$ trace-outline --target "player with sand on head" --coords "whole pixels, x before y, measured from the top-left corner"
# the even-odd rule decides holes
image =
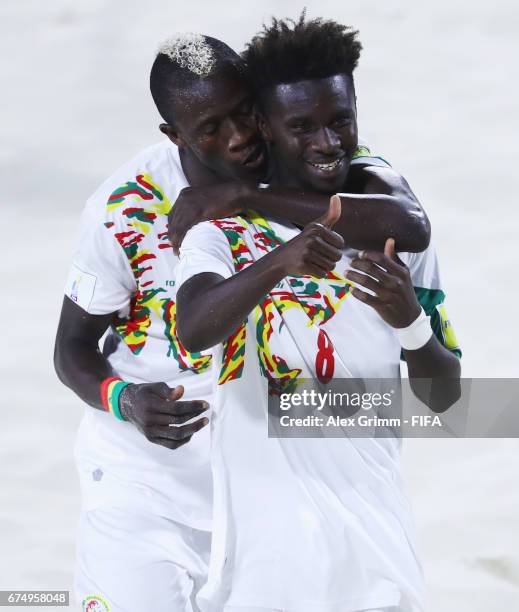
[[[275,206],[296,223],[305,223],[327,209],[326,199],[281,188],[262,192],[254,187],[265,177],[268,159],[253,111],[254,97],[242,59],[223,42],[199,34],[177,35],[162,45],[151,70],[150,85],[154,101],[165,122],[160,127],[167,138],[137,155],[111,175],[89,199],[81,219],[80,233],[66,290],[56,342],[55,365],[59,378],[88,405],[77,437],[76,458],[84,501],[78,534],[76,593],[82,602],[119,612],[134,610],[192,610],[194,593],[205,580],[210,543],[212,495],[207,418],[211,395],[211,353],[186,350],[177,339],[175,267],[178,261],[168,241],[168,212],[183,207],[177,226],[189,227],[196,215],[222,216],[240,210],[245,201],[266,212]],[[393,172],[392,184],[376,193],[344,199],[344,211],[352,216],[344,226],[346,236],[366,247],[364,225],[373,224],[375,238],[381,242],[388,226],[396,227],[400,239],[417,251],[426,248],[430,232],[424,214],[402,178]],[[379,161],[365,153],[358,158],[360,175]]]
[[[458,398],[460,369],[457,348],[448,334],[437,263],[432,247],[424,253],[396,255],[392,234],[386,234],[385,252],[352,250],[336,230],[341,216],[341,201],[334,193],[357,190],[362,185],[351,165],[357,145],[357,114],[353,75],[362,48],[354,31],[333,21],[305,20],[304,14],[297,23],[276,20],[251,42],[244,56],[257,90],[263,136],[269,144],[274,164],[271,185],[321,193],[331,200],[327,212],[301,228],[290,221],[280,207],[274,216],[253,212],[233,218],[202,223],[191,229],[183,241],[177,275],[177,321],[179,338],[191,351],[213,347],[214,390],[212,431],[215,492],[212,551],[209,580],[198,598],[204,610],[318,612],[423,611],[424,588],[422,574],[415,550],[410,510],[399,466],[399,441],[394,438],[268,438],[268,385],[293,387],[301,378],[324,384],[331,379],[399,379],[401,351],[407,361],[413,390],[436,410],[444,410]],[[440,378],[443,395],[428,394],[415,380]]]

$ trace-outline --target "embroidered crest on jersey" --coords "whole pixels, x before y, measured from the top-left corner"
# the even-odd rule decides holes
[[[97,595],[88,595],[82,602],[82,608],[83,612],[110,612],[110,607],[105,599]]]

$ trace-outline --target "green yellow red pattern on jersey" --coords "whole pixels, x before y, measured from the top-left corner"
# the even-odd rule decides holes
[[[142,173],[113,191],[107,202],[107,211],[110,216],[118,212],[123,222],[123,227],[116,231],[114,221],[105,223],[106,228],[114,232],[114,236],[126,255],[135,279],[137,289],[130,302],[130,311],[128,317],[115,320],[113,326],[117,333],[135,355],[139,354],[145,346],[153,314],[164,323],[164,333],[169,342],[167,356],[175,359],[181,371],[189,370],[198,373],[206,371],[211,365],[211,356],[186,351],[179,341],[176,330],[176,305],[163,287],[156,287],[156,282],[152,273],[157,249],[171,249],[167,236],[166,216],[171,208],[171,203],[162,190],[147,173]],[[164,223],[164,231],[151,236],[153,225],[158,222]],[[150,248],[150,239],[156,241]]]
[[[266,377],[286,383],[295,380],[301,373],[301,369],[291,369],[281,356],[272,354],[268,341],[273,331],[273,325],[278,316],[293,308],[302,309],[308,317],[308,326],[322,325],[331,319],[349,293],[353,283],[331,271],[325,278],[318,280],[310,276],[295,276],[287,278],[292,290],[287,291],[280,282],[260,303],[253,311],[256,333],[257,353],[261,371]],[[229,243],[236,273],[255,262],[244,238],[244,232],[253,227],[252,237],[256,248],[266,253],[283,244],[282,240],[277,236],[267,220],[251,210],[247,217],[240,216],[233,219],[215,220],[211,222],[223,232]],[[219,384],[242,376],[245,354],[246,320],[231,340],[225,342]]]

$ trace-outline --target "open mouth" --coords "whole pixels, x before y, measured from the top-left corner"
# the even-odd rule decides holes
[[[242,164],[250,168],[255,168],[259,166],[263,162],[264,158],[264,148],[262,145],[258,145],[258,146],[254,148],[252,152],[246,157]]]
[[[323,172],[332,172],[338,168],[341,164],[344,158],[345,157],[341,157],[331,162],[314,162],[308,161],[308,163],[315,168]]]

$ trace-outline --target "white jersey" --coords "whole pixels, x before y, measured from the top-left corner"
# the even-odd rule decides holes
[[[189,354],[177,342],[175,328],[175,268],[179,260],[173,253],[167,237],[167,215],[178,194],[188,183],[182,170],[177,147],[167,140],[145,150],[114,173],[89,199],[81,219],[79,238],[65,293],[89,314],[118,313],[105,342],[108,358],[114,370],[122,379],[135,383],[165,382],[171,387],[183,384],[186,399],[205,399],[211,403],[210,354]],[[185,445],[174,451],[150,442],[131,423],[118,421],[112,414],[88,407],[82,421],[76,446],[76,456],[86,508],[94,508],[106,503],[130,503],[136,510],[140,507],[198,529],[210,529],[211,521],[212,486],[209,459],[209,428],[203,428]]]
[[[182,169],[177,148],[167,139],[146,149],[115,172],[89,199],[81,219],[79,239],[65,290],[65,294],[91,315],[117,313],[104,345],[114,371],[123,379],[135,383],[166,382],[171,388],[181,383],[185,389],[184,399],[205,399],[211,403],[211,354],[190,354],[178,342],[175,330],[175,268],[179,260],[173,253],[167,237],[167,214],[181,191],[188,184]],[[104,504],[127,503],[164,516],[198,529],[210,529],[212,487],[209,460],[209,427],[204,428],[193,436],[189,443],[174,451],[150,442],[130,423],[118,421],[110,414],[88,407],[82,422],[76,446],[76,459],[80,474],[85,509],[91,509]],[[374,156],[362,143],[353,163],[387,165],[382,159]]]
[[[269,438],[267,430],[267,376],[315,378],[322,350],[331,351],[327,338],[334,344],[328,377],[398,378],[401,350],[394,330],[381,319],[376,311],[349,295],[343,275],[354,253],[347,250],[327,281],[304,277],[289,277],[277,285],[228,342],[213,349],[215,394],[212,424],[212,455],[215,496],[213,543],[209,580],[199,597],[204,610],[219,610],[226,606],[253,606],[302,612],[340,612],[400,605],[402,610],[422,610],[423,578],[415,550],[410,509],[400,471],[398,442],[388,438],[305,439]],[[200,223],[189,231],[181,248],[181,264],[177,270],[178,286],[198,273],[213,272],[227,278],[262,256],[279,240],[288,241],[300,232],[293,225],[254,217]],[[427,290],[427,295],[442,296],[435,255],[431,247],[422,255],[403,254],[416,286]],[[299,352],[302,342],[316,341]]]

